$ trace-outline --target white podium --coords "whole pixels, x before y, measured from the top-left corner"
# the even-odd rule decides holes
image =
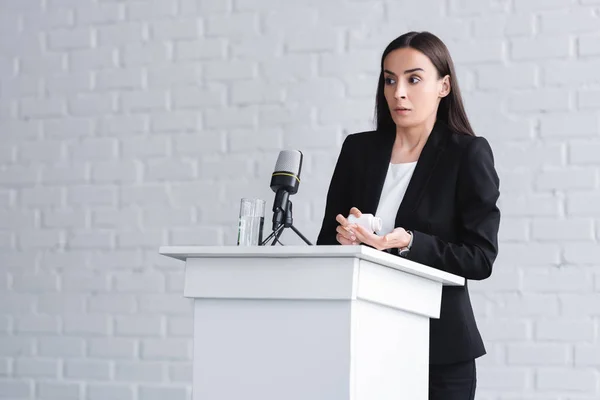
[[[160,247],[161,254],[185,261],[185,297],[194,298],[193,400],[428,400],[429,318],[439,318],[442,285],[464,285],[463,278],[363,246],[330,246],[200,247]]]

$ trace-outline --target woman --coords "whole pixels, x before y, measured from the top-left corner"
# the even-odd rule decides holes
[[[349,135],[344,142],[330,183],[324,217],[317,244],[366,245],[472,280],[489,278],[498,251],[497,236],[501,216],[496,204],[499,196],[499,180],[495,170],[492,151],[486,139],[475,136],[465,112],[450,54],[440,39],[428,32],[409,32],[392,41],[383,53],[376,99],[377,130]],[[443,287],[440,319],[431,319],[430,332],[430,357],[429,400],[473,399],[476,385],[475,359],[485,354],[484,344],[477,328],[466,284],[462,287]],[[346,217],[349,213],[359,216],[363,213],[370,213],[383,218],[383,230],[376,235],[355,224],[349,224]]]

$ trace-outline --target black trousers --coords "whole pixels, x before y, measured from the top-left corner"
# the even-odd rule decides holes
[[[476,370],[475,359],[470,361],[453,364],[443,365],[430,365],[429,380],[429,400],[474,400],[475,396],[476,382]]]

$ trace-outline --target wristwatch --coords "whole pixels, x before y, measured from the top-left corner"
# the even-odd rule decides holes
[[[407,232],[410,236],[410,240],[407,246],[399,249],[398,254],[400,256],[404,257],[408,254],[411,249],[413,242],[414,235],[413,235],[412,231],[408,231],[407,229]]]

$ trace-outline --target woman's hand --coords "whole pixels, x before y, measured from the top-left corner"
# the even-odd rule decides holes
[[[375,233],[370,232],[361,226],[354,224],[349,224],[357,240],[373,247],[379,250],[384,250],[392,248],[397,248],[401,249],[408,246],[410,242],[411,236],[404,228],[396,228],[391,232],[383,236],[376,235]]]
[[[336,240],[342,245],[356,245],[360,244],[360,242],[355,234],[354,229],[350,227],[348,220],[342,215],[338,214],[336,217],[336,221],[340,224],[336,229],[337,233],[336,236]],[[356,215],[354,216],[359,217],[363,214],[356,207],[352,207],[349,214]]]

